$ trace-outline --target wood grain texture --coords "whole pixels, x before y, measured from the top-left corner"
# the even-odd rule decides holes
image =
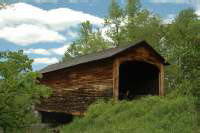
[[[164,67],[161,63],[160,65],[160,69],[159,78],[159,96],[164,96]]]
[[[104,61],[85,64],[65,70],[61,70],[50,73],[44,74],[41,83],[53,88],[53,94],[50,98],[46,99],[43,99],[41,104],[37,106],[37,110],[41,111],[54,112],[62,112],[72,114],[84,114],[85,111],[90,104],[99,99],[110,99],[112,96],[113,81],[112,77],[112,68],[113,70],[112,62],[111,60],[108,60]]]

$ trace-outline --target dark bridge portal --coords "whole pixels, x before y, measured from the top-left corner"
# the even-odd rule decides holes
[[[119,81],[119,100],[131,100],[137,97],[139,97],[145,95],[154,95],[159,94],[159,71],[157,67],[151,64],[145,62],[139,61],[126,61],[120,65],[119,74],[120,74]]]

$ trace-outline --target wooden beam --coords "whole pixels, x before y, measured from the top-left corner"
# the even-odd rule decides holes
[[[55,113],[64,113],[69,115],[82,116],[86,115],[86,112],[60,112],[56,110],[48,110],[42,109],[38,109],[36,110],[40,112],[43,111],[41,112]]]
[[[164,96],[164,65],[162,64],[160,64],[160,68],[159,77],[159,96]]]
[[[114,100],[118,100],[119,92],[119,60],[117,59],[115,59],[113,63],[113,96]]]

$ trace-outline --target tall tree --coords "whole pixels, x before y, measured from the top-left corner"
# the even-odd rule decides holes
[[[124,27],[125,31],[122,33],[126,35],[125,36],[123,39],[127,41],[124,42],[130,43],[134,42],[138,40],[145,40],[149,42],[153,47],[159,51],[161,51],[160,48],[160,41],[163,36],[162,31],[162,25],[160,17],[152,13],[145,9],[141,9],[140,0],[127,0],[126,2],[125,13],[124,13],[126,17],[125,18],[125,23]]]
[[[37,79],[42,76],[40,74],[36,72],[32,72],[32,68],[31,65],[33,61],[29,59],[28,58],[27,56],[23,54],[23,51],[13,52],[8,52],[10,51],[6,52],[0,52],[0,127],[3,128],[5,133],[15,132],[14,128],[15,129],[19,129],[29,125],[30,124],[37,122],[37,118],[34,114],[34,107],[36,103],[39,103],[40,97],[45,97],[49,96],[50,92],[50,89],[42,85],[39,85]]]
[[[96,31],[95,33],[93,26],[92,28],[92,24],[88,21],[84,22],[81,25],[79,37],[71,44],[67,50],[64,55],[63,60],[67,60],[67,59],[83,55],[88,54],[95,52],[97,52],[105,49],[109,47],[109,46],[106,40],[102,36],[100,31]]]
[[[163,43],[164,43],[165,49],[165,54],[170,62],[172,63],[172,65],[168,67],[167,71],[166,72],[167,76],[170,76],[166,78],[168,79],[172,79],[170,83],[168,88],[178,88],[177,86],[181,85],[183,83],[188,83],[189,85],[189,92],[198,97],[200,97],[200,92],[198,88],[200,87],[199,76],[200,78],[200,59],[199,61],[200,53],[200,21],[195,13],[193,9],[188,9],[180,12],[179,14],[172,23],[165,28],[165,35]],[[182,86],[180,91],[184,91],[183,86]]]
[[[153,47],[159,50],[160,41],[163,36],[162,31],[162,27],[161,20],[159,17],[152,14],[148,11],[143,9],[144,10],[142,10],[138,12],[132,17],[129,16],[129,18],[125,26],[126,30],[126,39],[128,43],[134,42],[137,40],[145,40],[149,42],[149,43],[153,45]]]
[[[118,46],[123,43],[122,24],[123,26],[123,11],[119,5],[116,0],[111,0],[111,2],[109,8],[109,15],[105,20],[105,26],[107,30],[108,28],[107,33],[107,35],[112,41],[113,46]]]
[[[129,18],[130,18],[134,17],[136,13],[140,11],[141,5],[140,4],[140,0],[126,0],[126,4],[125,15]]]

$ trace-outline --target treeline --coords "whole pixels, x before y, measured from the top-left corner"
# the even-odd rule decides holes
[[[134,42],[140,40],[145,40],[153,46],[158,52],[162,54],[171,65],[165,68],[165,88],[167,93],[172,91],[176,91],[178,95],[192,95],[199,99],[200,93],[200,26],[200,20],[193,9],[187,9],[182,11],[176,16],[172,22],[168,24],[164,23],[164,20],[156,14],[152,13],[145,9],[141,8],[140,1],[138,0],[126,0],[126,6],[123,8],[118,4],[116,0],[111,0],[109,8],[109,15],[105,18],[103,30],[99,29],[95,29],[93,25],[88,21],[81,24],[79,37],[72,43],[65,53],[63,61],[76,57],[87,54],[100,51],[108,48],[115,47],[122,45],[126,45]]]
[[[165,68],[165,92],[167,99],[173,98],[173,100],[165,101],[159,98],[156,98],[160,104],[167,102],[168,104],[164,107],[171,107],[172,104],[174,109],[176,107],[175,111],[178,107],[180,99],[180,106],[184,105],[191,108],[190,112],[193,112],[191,104],[195,103],[195,113],[197,113],[200,105],[200,27],[200,19],[195,13],[193,9],[189,9],[181,11],[170,24],[163,23],[163,19],[157,15],[152,13],[145,9],[141,8],[140,1],[138,0],[126,0],[126,5],[124,8],[120,7],[116,0],[111,0],[108,17],[105,18],[104,27],[100,29],[95,29],[92,24],[88,21],[81,24],[79,37],[72,43],[65,53],[62,61],[72,58],[91,53],[100,51],[109,48],[132,43],[138,40],[145,40],[149,43],[160,53],[164,56],[171,65]],[[40,97],[48,97],[51,93],[50,89],[44,86],[38,84],[38,79],[41,75],[38,73],[32,71],[32,62],[22,51],[14,52],[6,51],[4,52],[0,52],[0,127],[6,132],[14,132],[16,128],[22,128],[38,121],[37,120],[34,114],[34,105],[39,103]],[[186,97],[189,101],[182,99],[180,97]],[[176,112],[180,112],[185,109],[180,107],[181,111]],[[154,118],[160,118],[158,114],[157,117],[151,117]],[[157,108],[161,107],[160,105],[156,105]],[[187,112],[190,108],[185,108]],[[168,120],[172,119],[174,117],[170,117]],[[171,110],[163,110],[167,112]],[[104,29],[103,34],[101,29]],[[174,100],[177,103],[173,103]]]

